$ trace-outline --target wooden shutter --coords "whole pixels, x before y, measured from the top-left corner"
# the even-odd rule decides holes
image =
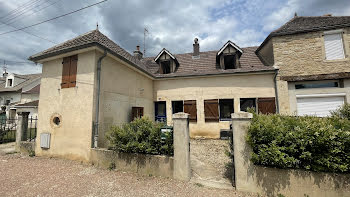
[[[269,98],[258,98],[258,109],[259,113],[266,114],[272,114],[276,113],[276,109],[275,98],[273,97]]]
[[[69,80],[69,87],[75,87],[76,85],[76,80],[77,70],[77,66],[78,56],[76,55],[72,56],[71,55],[70,63]]]
[[[342,35],[341,33],[337,33],[335,34],[325,34],[324,37],[325,48],[326,58],[328,60],[343,59],[345,58],[344,53],[344,48],[342,39]]]
[[[61,88],[69,88],[69,81],[70,65],[70,57],[67,57],[63,58],[63,63],[62,61],[63,66],[62,73],[62,77]]]
[[[197,120],[197,114],[196,101],[194,100],[186,100],[188,101],[184,101],[184,112],[189,114],[189,121],[192,122],[196,122]]]
[[[205,121],[208,122],[215,122],[219,121],[218,101],[217,99],[216,99],[212,99],[214,100],[206,100],[204,101],[204,105]]]

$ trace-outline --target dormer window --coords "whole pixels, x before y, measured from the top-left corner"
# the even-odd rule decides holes
[[[7,84],[8,87],[12,87],[13,85],[13,79],[8,79]]]
[[[175,71],[179,64],[177,60],[168,50],[164,49],[158,54],[154,61],[158,63],[159,67],[159,71],[158,69],[159,74],[167,74],[175,72]]]
[[[166,61],[161,61],[160,64],[160,68],[161,66],[160,70],[161,72],[159,73],[163,74],[167,74],[171,73],[171,68],[170,70],[171,62],[170,60],[164,60]]]
[[[243,52],[237,45],[230,41],[228,41],[219,51],[217,54],[217,62],[220,66],[220,68],[225,70],[230,69],[236,69],[240,67],[239,60],[239,59]]]

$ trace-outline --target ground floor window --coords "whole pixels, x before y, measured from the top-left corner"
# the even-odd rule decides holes
[[[166,121],[166,102],[164,101],[158,101],[160,102],[155,102],[155,121],[164,122]]]
[[[184,112],[184,105],[183,103],[185,102],[181,101],[172,101],[172,112],[173,114],[181,112]]]
[[[220,120],[231,120],[231,114],[234,113],[234,100],[232,99],[219,99],[220,113]]]
[[[132,119],[131,119],[132,121],[137,118],[141,118],[144,114],[144,108],[142,107],[132,107]]]
[[[274,97],[270,97],[268,98],[258,98],[258,112],[264,114],[272,114],[276,113],[276,106],[275,99]]]
[[[242,111],[247,112],[248,108],[255,108],[256,110],[256,98],[240,98],[240,111]]]
[[[219,120],[219,114],[218,103],[218,99],[213,99],[209,100],[204,100],[204,108],[205,118],[205,122],[218,122]]]

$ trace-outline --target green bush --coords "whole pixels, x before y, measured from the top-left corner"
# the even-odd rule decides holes
[[[336,110],[331,112],[332,116],[335,117],[344,118],[350,120],[350,104],[346,104],[348,103],[345,104],[341,107]]]
[[[253,150],[252,157],[252,162],[257,165],[269,166],[281,168],[289,168],[304,169],[313,171],[334,172],[350,173],[350,121],[347,119],[343,119],[337,116],[333,116],[328,118],[322,118],[306,116],[307,117],[297,117],[278,115],[270,115],[254,114],[252,122],[247,135],[247,141],[251,146]]]
[[[160,128],[165,124],[151,121],[148,117],[142,117],[133,121],[129,123],[124,124],[121,126],[112,126],[107,134],[107,138],[110,143],[110,149],[121,152],[130,153],[137,153],[159,155],[163,154],[166,155],[173,155],[173,137],[172,133],[167,133],[167,136],[165,140],[161,140],[161,133]]]

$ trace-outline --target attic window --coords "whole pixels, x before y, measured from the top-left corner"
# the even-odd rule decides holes
[[[236,57],[233,53],[233,55],[225,55],[224,57],[224,61],[225,69],[235,69],[236,67],[235,65],[236,61]]]
[[[7,86],[12,87],[13,85],[13,79],[8,79],[8,81]]]
[[[169,74],[171,72],[170,65],[170,60],[166,61],[163,61],[159,64],[161,64],[161,68],[160,73],[163,74]]]

